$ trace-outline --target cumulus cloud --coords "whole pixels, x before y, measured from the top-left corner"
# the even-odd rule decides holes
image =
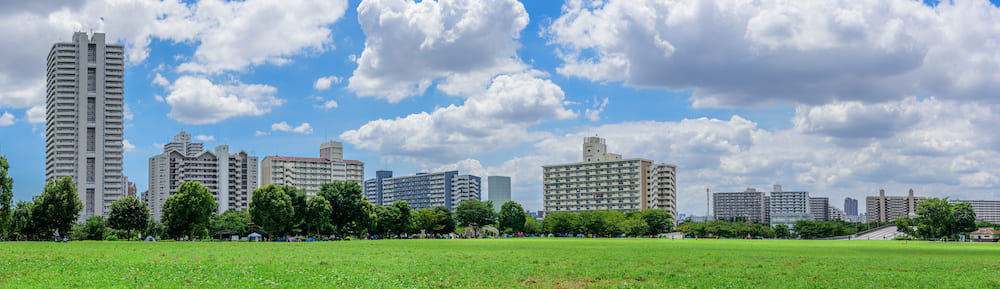
[[[329,100],[324,103],[323,106],[326,109],[336,108],[338,107],[338,103],[334,100]]]
[[[189,44],[195,47],[195,52],[190,61],[177,68],[182,71],[213,73],[243,69],[249,66],[268,63],[280,65],[289,62],[292,56],[331,49],[332,32],[328,26],[341,18],[346,10],[347,0],[338,0],[317,2],[304,0],[286,1],[271,0],[261,1],[232,1],[204,0],[189,4],[176,0],[158,1],[127,1],[92,0],[88,1],[21,1],[7,5],[0,12],[0,25],[8,30],[0,41],[0,49],[3,53],[0,71],[0,107],[24,108],[44,104],[44,80],[46,55],[54,42],[68,42],[75,31],[96,31],[106,33],[108,42],[125,44],[128,64],[142,63],[150,53],[150,45],[154,39]],[[161,76],[153,80],[160,85],[168,84]]]
[[[322,90],[326,90],[330,88],[332,84],[340,83],[341,82],[341,78],[336,76],[329,76],[325,77],[321,77],[316,80],[314,84],[314,89],[322,91]]]
[[[1000,88],[1000,32],[1000,26],[996,25],[1000,9],[983,0],[944,2],[932,7],[917,1],[730,1],[726,0],[702,1],[609,0],[605,1],[568,1],[561,14],[543,32],[564,62],[557,70],[560,74],[597,81],[620,81],[631,86],[693,91],[691,98],[695,107],[728,107],[761,106],[776,102],[816,105],[837,101],[883,102],[913,95],[931,95],[996,103],[998,99],[990,96]]]
[[[492,151],[539,139],[547,133],[530,131],[530,127],[551,120],[561,120],[575,118],[578,114],[563,106],[564,92],[550,81],[537,78],[527,74],[498,75],[484,93],[470,97],[461,105],[453,105],[394,119],[381,119],[369,122],[356,130],[350,130],[341,134],[341,139],[360,148],[377,151],[383,156],[418,160],[439,164],[455,161],[472,154]]]
[[[152,83],[159,86],[166,88],[170,86],[170,82],[164,77],[161,74],[157,73],[154,78],[153,82]]]
[[[274,123],[271,128],[272,131],[281,131],[298,133],[307,135],[312,133],[313,131],[309,123],[303,123],[297,127],[291,127],[288,123],[283,121],[279,123]]]
[[[172,108],[168,116],[183,123],[192,124],[205,124],[216,123],[232,117],[247,116],[258,116],[269,112],[273,108],[283,104],[284,100],[274,96],[278,89],[268,85],[236,83],[232,85],[222,84],[216,84],[206,78],[193,76],[181,76],[170,87],[170,94],[164,99]]]
[[[255,134],[255,136],[266,136],[271,134],[268,132],[260,131],[256,131]]]
[[[585,116],[590,120],[595,122],[600,120],[600,113],[602,113],[604,109],[607,105],[609,101],[609,98],[604,98],[602,103],[598,103],[595,97],[594,105],[594,109],[586,109]]]
[[[358,67],[350,78],[348,88],[360,96],[374,96],[397,102],[409,96],[422,94],[435,80],[445,78],[445,85],[453,88],[445,92],[455,94],[472,77],[475,83],[485,87],[496,74],[524,70],[525,66],[516,59],[517,39],[521,30],[526,27],[529,21],[528,14],[520,2],[513,0],[493,0],[485,1],[463,0],[424,1],[418,2],[394,0],[365,0],[357,8],[359,21],[366,37],[364,50],[357,59]]]
[[[123,146],[123,150],[126,152],[131,152],[135,150],[136,146],[132,144],[131,143],[128,139],[122,141]]]
[[[4,112],[0,117],[0,127],[9,126],[14,124],[15,123],[15,119],[13,115],[8,112]]]
[[[193,137],[198,141],[207,142],[215,141],[215,137],[214,136],[204,135],[197,135]]]
[[[27,120],[31,123],[45,123],[46,119],[46,115],[45,106],[39,105],[32,107],[26,111],[26,116]]]

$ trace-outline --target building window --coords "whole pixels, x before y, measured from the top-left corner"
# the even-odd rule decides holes
[[[87,120],[88,122],[92,122],[96,121],[96,102],[95,98],[91,97],[88,97],[87,106]]]
[[[88,68],[87,78],[88,92],[96,92],[96,69],[94,68]]]
[[[95,152],[96,143],[95,138],[95,128],[88,128],[87,131],[87,152]]]
[[[86,179],[87,183],[92,184],[95,182],[95,159],[93,158],[88,158],[87,161],[87,175]]]

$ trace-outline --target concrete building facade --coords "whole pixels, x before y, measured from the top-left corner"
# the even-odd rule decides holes
[[[713,214],[717,220],[730,221],[734,221],[741,220],[745,222],[758,223],[767,223],[766,215],[767,210],[764,193],[756,191],[754,188],[748,188],[743,192],[721,192],[713,193]]]
[[[343,146],[341,142],[331,141],[320,145],[320,158],[273,156],[266,156],[261,163],[261,186],[266,186],[272,184],[279,186],[289,185],[306,191],[308,196],[315,196],[319,191],[322,184],[337,181],[355,181],[360,185],[364,185],[364,163],[356,160],[343,160]]]
[[[72,42],[54,43],[47,57],[46,82],[46,122],[45,173],[46,179],[58,179],[68,176],[76,183],[77,195],[84,206],[80,214],[80,220],[95,216],[107,216],[112,202],[125,196],[127,192],[127,182],[123,174],[124,82],[124,49],[122,45],[107,44],[104,33],[95,33],[89,38],[87,33],[77,32],[72,37]]]
[[[793,227],[794,223],[799,220],[813,220],[814,218],[810,209],[810,198],[808,192],[789,192],[781,191],[780,186],[775,186],[777,191],[770,192],[769,204],[770,224],[773,226],[781,224],[789,227]]]
[[[866,196],[866,223],[877,222],[892,222],[898,218],[903,217],[915,212],[916,208],[920,201],[927,199],[924,197],[918,197],[914,196],[914,192],[911,188],[907,196],[886,196],[884,190],[880,190],[879,196]]]
[[[389,206],[397,200],[405,200],[413,210],[441,206],[454,210],[461,201],[468,200],[481,200],[481,181],[480,177],[468,175],[459,175],[457,170],[437,173],[419,173],[414,175],[397,177],[382,178],[382,201],[380,205]]]
[[[969,203],[976,214],[976,222],[988,222],[996,224],[1000,224],[1000,201],[994,200],[957,200],[950,200],[951,203]]]
[[[494,211],[498,211],[503,204],[511,200],[511,178],[508,176],[488,176],[488,200],[492,202]]]
[[[258,158],[243,151],[229,153],[229,147],[225,145],[217,146],[214,151],[202,151],[204,144],[192,142],[190,134],[182,131],[174,137],[172,141],[164,146],[164,153],[149,158],[149,188],[143,195],[143,200],[147,202],[153,219],[160,219],[166,199],[176,193],[182,184],[189,181],[196,181],[209,189],[217,203],[217,214],[229,210],[247,210],[252,193],[258,186]]]
[[[364,186],[364,193],[367,199],[370,203],[375,204],[381,205],[383,202],[383,179],[392,177],[392,171],[382,170],[377,170],[376,173],[376,178],[372,179],[366,180]]]
[[[608,153],[604,138],[588,137],[584,139],[582,155],[584,162],[543,166],[543,205],[546,212],[572,212],[576,213],[584,211],[608,209],[628,212],[649,209],[659,209],[668,211],[676,218],[676,166],[664,164],[654,164],[651,160],[641,159],[622,159],[621,155]]]
[[[829,210],[830,209],[828,197],[809,197],[809,207],[810,213],[815,221],[831,221]]]

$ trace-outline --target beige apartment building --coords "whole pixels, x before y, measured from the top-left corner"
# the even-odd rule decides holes
[[[272,184],[279,186],[290,185],[306,191],[309,196],[313,196],[318,193],[322,184],[337,181],[355,181],[360,185],[364,185],[364,163],[356,160],[343,160],[343,146],[341,142],[332,141],[321,144],[319,158],[274,156],[266,156],[261,163],[261,186],[266,186]]]
[[[891,222],[901,217],[903,217],[915,212],[919,202],[925,200],[925,197],[918,197],[914,196],[914,192],[911,188],[907,196],[886,196],[884,190],[880,190],[879,196],[866,196],[867,217],[866,222]]]
[[[543,166],[543,205],[546,212],[576,212],[607,209],[628,212],[649,209],[660,209],[668,211],[676,218],[676,166],[665,164],[656,164],[646,159],[622,159],[621,155],[609,153],[604,139],[597,137],[586,137],[583,146],[583,162]]]

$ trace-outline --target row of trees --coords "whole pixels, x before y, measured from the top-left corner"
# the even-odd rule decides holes
[[[604,236],[618,235],[641,236],[654,235],[669,232],[673,229],[673,221],[671,215],[668,211],[653,209],[642,211],[636,211],[627,213],[611,210],[588,211],[577,214],[565,212],[554,212],[547,215],[541,224],[543,233],[560,234],[584,234]]]
[[[919,238],[928,239],[933,239],[946,238],[957,239],[959,235],[963,235],[975,230],[980,226],[976,222],[976,214],[969,203],[951,203],[947,199],[931,198],[920,202],[916,210],[916,218],[903,217],[896,220],[897,230]],[[980,224],[987,228],[988,224]]]
[[[689,235],[700,237],[751,238],[795,238],[800,237],[806,239],[823,238],[850,235],[884,225],[886,223],[852,223],[841,221],[822,221],[801,220],[794,223],[791,228],[781,224],[773,226],[755,223],[714,221],[695,223],[685,223],[678,226],[677,230]]]

